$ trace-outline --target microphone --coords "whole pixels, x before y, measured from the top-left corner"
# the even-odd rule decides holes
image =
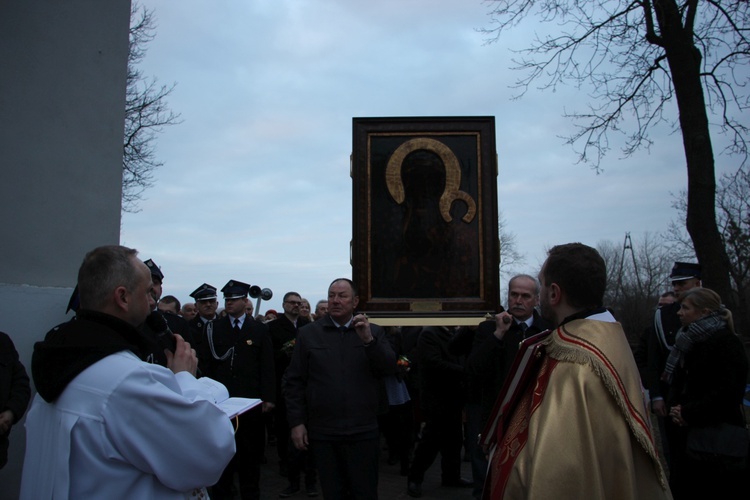
[[[146,318],[146,324],[155,334],[158,345],[163,349],[167,349],[174,353],[176,348],[176,342],[174,335],[171,331],[165,318],[161,312],[157,311],[152,311]]]

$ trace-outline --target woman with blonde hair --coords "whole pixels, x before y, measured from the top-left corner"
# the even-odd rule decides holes
[[[697,451],[702,441],[714,446],[719,439],[711,432],[729,433],[732,444],[744,441],[742,446],[747,453],[747,432],[742,405],[747,378],[748,362],[743,344],[735,333],[731,312],[724,307],[718,294],[708,288],[694,288],[683,294],[678,315],[683,326],[677,334],[675,344],[669,356],[662,379],[670,383],[669,416],[677,427],[677,449],[671,450],[670,486],[675,499],[688,498],[730,498],[733,492],[742,490],[748,460],[720,459],[714,454],[710,458]],[[723,449],[710,451],[724,453]]]
[[[299,317],[304,319],[305,323],[313,321],[311,314],[311,306],[307,298],[301,298]]]

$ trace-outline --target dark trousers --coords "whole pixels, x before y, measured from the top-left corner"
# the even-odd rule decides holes
[[[321,489],[325,500],[377,500],[379,454],[380,456],[379,439],[375,437],[370,439],[346,440],[331,441],[325,440],[311,440],[311,447],[315,457]]]
[[[750,465],[746,465],[743,469],[735,470],[727,467],[720,462],[704,461],[696,460],[687,455],[686,448],[688,431],[689,427],[678,427],[674,424],[670,442],[672,449],[672,468],[669,479],[670,487],[674,500],[746,498],[747,491],[747,480],[750,475]]]
[[[236,448],[236,453],[225,469],[220,479],[211,489],[211,500],[230,500],[234,498],[232,491],[235,473],[238,475],[240,494],[242,500],[258,500],[260,496],[259,482],[260,478],[260,467],[264,452],[265,442],[265,420],[260,406],[259,406],[239,416],[239,425],[235,434]]]
[[[279,464],[283,467],[288,463],[288,459],[289,453],[287,443],[290,442],[290,429],[286,417],[286,405],[282,396],[278,401],[278,402],[272,413],[274,414],[274,432],[276,439],[277,452],[279,460]]]
[[[422,484],[425,472],[432,464],[440,452],[441,457],[442,483],[453,483],[459,481],[461,469],[461,451],[463,443],[462,406],[457,405],[428,411],[426,421],[422,434],[421,440],[417,443],[412,464],[409,473],[408,480]]]
[[[287,446],[288,450],[288,478],[291,486],[299,487],[300,483],[300,477],[303,471],[305,476],[305,485],[308,489],[316,487],[317,482],[317,472],[314,455],[310,450],[297,450],[290,438],[288,438]]]
[[[661,453],[667,465],[667,469],[671,468],[670,446],[669,441],[669,437],[667,434],[667,421],[669,421],[669,425],[674,425],[669,417],[654,416],[657,423],[660,436]]]
[[[381,431],[386,441],[389,454],[389,462],[396,460],[400,463],[403,471],[408,470],[414,439],[413,411],[411,401],[401,405],[390,405],[388,412],[378,417]]]
[[[474,483],[473,497],[477,499],[481,499],[483,487],[486,477],[486,473],[488,465],[487,457],[478,442],[478,435],[482,432],[481,411],[481,405],[478,403],[468,403],[466,407],[467,418],[466,427],[466,448],[471,460],[472,476]]]

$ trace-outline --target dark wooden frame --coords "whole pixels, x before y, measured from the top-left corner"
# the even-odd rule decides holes
[[[395,118],[354,118],[352,163],[353,197],[353,236],[351,254],[353,277],[359,288],[359,310],[373,317],[414,318],[446,318],[446,325],[456,317],[480,317],[496,311],[499,303],[499,260],[497,176],[494,117],[399,117]]]

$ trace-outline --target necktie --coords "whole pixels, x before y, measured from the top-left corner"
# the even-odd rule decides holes
[[[234,322],[234,330],[237,334],[238,333],[241,331],[239,323],[239,319],[235,319]]]
[[[523,322],[519,323],[519,325],[521,332],[523,337],[525,338],[527,329],[528,327],[527,323]]]

